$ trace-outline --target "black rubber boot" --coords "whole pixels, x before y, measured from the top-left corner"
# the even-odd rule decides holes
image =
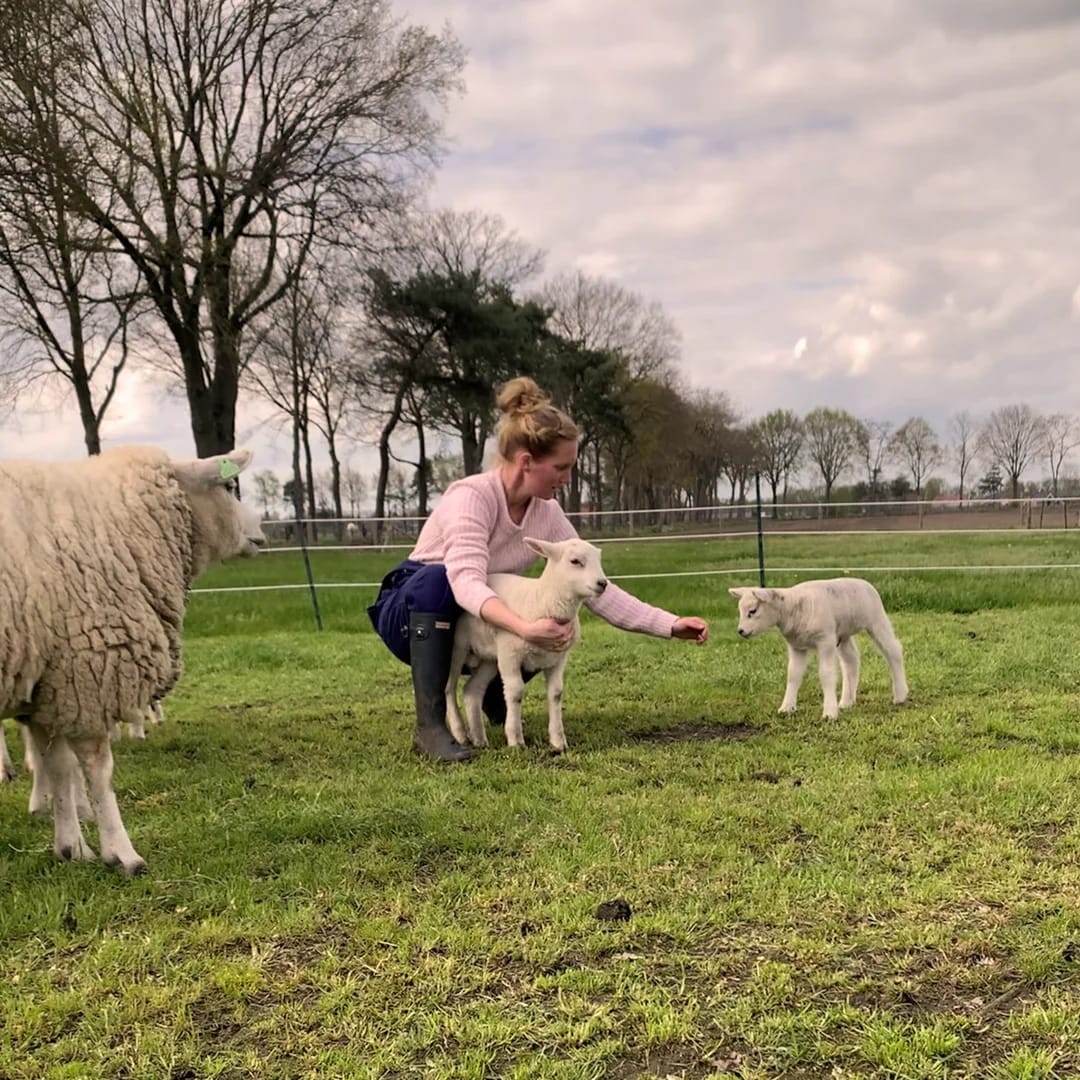
[[[450,621],[438,615],[410,613],[409,629],[410,641],[410,658],[417,717],[414,744],[420,752],[433,759],[445,762],[465,761],[475,757],[475,751],[458,743],[447,728],[445,691],[449,673],[453,639],[453,627]]]
[[[497,674],[487,687],[482,702],[482,710],[490,723],[502,726],[506,723],[506,708],[504,686],[501,676]],[[522,671],[523,682],[528,683],[539,671]]]

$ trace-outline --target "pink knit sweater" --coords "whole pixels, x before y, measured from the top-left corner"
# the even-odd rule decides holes
[[[464,478],[450,485],[423,526],[410,558],[419,562],[444,564],[455,599],[466,611],[479,616],[481,606],[495,594],[486,581],[488,573],[506,572],[520,573],[536,561],[537,555],[523,543],[525,536],[555,542],[578,535],[556,500],[532,497],[520,526],[510,519],[504,487],[496,469]],[[676,615],[643,602],[611,582],[601,597],[585,602],[589,609],[616,627],[669,639]]]

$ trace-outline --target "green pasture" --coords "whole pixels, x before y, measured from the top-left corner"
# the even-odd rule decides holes
[[[865,571],[880,589],[906,651],[911,702],[891,707],[886,664],[866,640],[859,703],[827,723],[812,664],[794,717],[778,716],[786,654],[779,634],[739,641],[728,586],[757,581],[752,538],[607,543],[607,573],[651,602],[711,619],[711,640],[702,648],[620,633],[588,614],[566,677],[567,754],[549,755],[540,681],[526,691],[526,751],[510,752],[496,729],[491,748],[469,765],[443,768],[412,755],[409,674],[374,638],[363,611],[374,590],[330,586],[378,580],[402,553],[316,550],[311,557],[325,629],[316,632],[307,591],[193,592],[188,613],[185,674],[145,742],[117,742],[115,785],[128,829],[150,872],[131,881],[99,864],[60,865],[51,854],[51,824],[27,816],[28,779],[0,786],[0,1076],[3,1080],[268,1078],[567,1078],[1062,1078],[1080,1076],[1080,569]],[[1019,531],[995,534],[786,537],[767,541],[768,584],[874,567],[1080,564],[1080,534]],[[276,551],[207,572],[198,589],[305,582],[298,554]]]

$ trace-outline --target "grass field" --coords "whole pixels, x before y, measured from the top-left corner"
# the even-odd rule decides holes
[[[776,715],[785,680],[783,639],[738,640],[729,584],[754,584],[756,573],[660,578],[637,575],[753,567],[753,541],[610,543],[604,567],[645,599],[712,620],[712,638],[703,648],[619,633],[590,615],[566,676],[567,755],[547,754],[542,687],[526,691],[526,752],[511,752],[500,743],[467,766],[440,768],[411,754],[409,673],[375,639],[362,612],[371,590],[321,589],[324,631],[316,632],[306,592],[195,593],[189,606],[185,677],[166,703],[167,721],[142,743],[117,743],[115,785],[131,836],[151,871],[130,881],[98,864],[62,865],[51,856],[51,825],[26,815],[27,778],[0,789],[0,1079],[413,1078],[1065,1078],[1080,1072],[1080,570],[872,572],[905,647],[912,701],[891,707],[885,663],[866,640],[859,703],[832,723],[820,720],[820,691],[812,665],[794,717]],[[922,566],[1080,562],[1080,535],[786,538],[769,543],[769,566]],[[202,588],[305,580],[296,556],[276,552],[207,573]],[[314,570],[320,583],[376,581],[398,555],[316,552]],[[601,919],[615,899],[629,919]],[[807,575],[769,572],[770,585]]]

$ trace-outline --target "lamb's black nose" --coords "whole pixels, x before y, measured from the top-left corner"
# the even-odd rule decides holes
[[[739,635],[745,638],[749,636],[749,633],[741,627],[738,631]]]
[[[608,583],[606,579],[600,579],[597,583],[598,592],[603,593],[606,589]]]

